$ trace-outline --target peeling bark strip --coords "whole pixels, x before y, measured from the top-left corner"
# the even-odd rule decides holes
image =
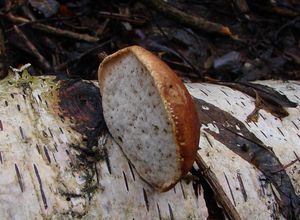
[[[260,99],[261,105],[255,107],[264,109],[272,114],[277,117],[281,118],[285,117],[289,115],[287,111],[283,108],[286,107],[297,107],[297,103],[290,101],[285,95],[281,94],[273,89],[273,88],[263,85],[245,82],[241,83],[233,83],[221,82],[223,83],[218,83],[218,84],[227,86],[234,89],[238,90],[256,99]]]
[[[192,175],[198,177],[198,179],[193,181],[194,192],[197,198],[200,192],[201,194],[201,187],[203,188],[203,192],[205,201],[207,205],[209,215],[207,219],[212,219],[225,220],[225,212],[230,219],[235,220],[242,220],[238,214],[231,203],[229,199],[223,191],[221,187],[216,180],[216,178],[212,177],[214,175],[209,168],[206,167],[204,161],[197,156],[196,160],[196,164],[198,165],[200,169],[196,169],[194,166],[191,170]],[[220,189],[222,190],[216,190],[216,188]]]
[[[35,173],[38,181],[41,194],[42,200],[44,204],[44,208],[47,209],[48,207],[46,198],[43,188],[42,182],[37,168],[35,164],[33,164]]]
[[[201,123],[207,125],[213,123],[213,125],[219,129],[219,134],[209,129],[204,129],[217,140],[222,143],[232,151],[237,154],[245,160],[252,164],[263,173],[276,188],[280,195],[280,210],[286,219],[297,219],[297,217],[300,213],[300,199],[296,194],[290,179],[276,155],[266,146],[252,133],[246,128],[244,124],[228,113],[211,104],[199,99],[194,98],[198,112],[198,116]],[[272,173],[277,170],[279,172]],[[236,126],[239,126],[238,130]]]
[[[254,98],[256,97],[256,95],[255,91],[266,101],[274,105],[278,105],[281,107],[288,107],[292,108],[297,107],[297,103],[291,101],[284,95],[278,92],[272,88],[265,85],[256,84],[247,82],[241,82],[239,83],[219,83],[221,84],[240,91]]]

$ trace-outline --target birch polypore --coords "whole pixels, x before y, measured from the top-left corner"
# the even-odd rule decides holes
[[[300,108],[296,104],[300,104],[300,84],[296,82],[265,81],[249,85],[256,93],[256,99],[241,92],[222,85],[189,83],[185,85],[193,97],[197,107],[198,115],[202,124],[200,141],[198,153],[199,160],[197,161],[200,167],[206,167],[214,175],[206,177],[212,181],[222,186],[213,190],[225,192],[227,201],[231,202],[230,206],[234,213],[239,215],[238,218],[245,219],[300,219],[300,213],[300,144]],[[271,108],[256,110],[258,120],[249,120],[249,117],[257,107],[257,102],[264,94],[270,97],[274,109],[285,105],[290,107],[283,108],[287,113],[287,117],[279,118],[275,116]],[[258,83],[266,86],[257,86]],[[266,99],[260,102],[267,103]]]
[[[141,179],[120,149],[107,132],[102,115],[101,103],[99,90],[95,83],[76,80],[60,80],[50,76],[32,77],[25,70],[22,74],[12,73],[6,78],[0,81],[0,219],[164,219],[206,219],[208,215],[203,193],[196,196],[192,184],[181,180],[174,189],[162,194],[156,192]]]
[[[102,101],[104,117],[110,132],[116,141],[121,147],[126,157],[130,160],[141,177],[158,191],[166,191],[176,184],[191,168],[195,159],[197,148],[199,141],[199,124],[196,109],[191,97],[182,82],[176,75],[166,64],[153,54],[143,48],[136,46],[132,46],[123,49],[111,55],[104,59],[99,68],[99,79]]]

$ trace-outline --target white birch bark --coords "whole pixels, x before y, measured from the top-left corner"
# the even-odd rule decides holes
[[[298,105],[296,108],[285,108],[290,115],[281,119],[264,110],[259,110],[258,122],[247,121],[247,118],[255,108],[255,99],[241,92],[222,85],[216,85],[204,83],[200,84],[188,83],[186,86],[193,97],[204,102],[198,102],[198,109],[201,108],[202,114],[207,114],[211,117],[209,122],[202,123],[200,141],[198,154],[202,161],[216,177],[215,181],[219,183],[241,219],[299,219],[300,199],[300,162],[299,158],[300,154],[300,109]],[[259,169],[259,165],[254,165],[255,162],[248,161],[238,154],[221,140],[231,138],[226,136],[215,138],[231,132],[236,133],[242,138],[257,137],[254,141],[261,141],[261,146],[256,146],[257,149],[266,147],[268,151],[275,152],[273,156],[278,158],[283,167],[271,167],[270,176],[278,175],[285,176],[286,181],[281,184],[286,186],[277,186],[264,174],[268,173],[263,168]],[[273,88],[280,93],[285,95],[290,100],[296,103],[300,104],[300,86],[299,82],[264,81],[256,82]],[[289,209],[295,216],[283,214],[284,210],[280,207],[280,203],[285,203],[279,191],[286,189],[283,187],[290,188],[284,192],[291,194],[286,197],[293,197],[289,202],[294,198],[294,206]],[[227,113],[239,121],[245,127],[242,129],[239,124],[231,124],[230,120],[221,119],[224,115],[215,116],[212,113],[214,106]],[[232,140],[233,144],[239,144],[238,141]],[[248,147],[244,151],[251,151],[249,146],[243,146]],[[244,148],[241,146],[235,146],[238,148]]]
[[[131,166],[120,149],[106,132],[100,136],[98,150],[103,153],[102,159],[90,163],[80,160],[81,152],[80,148],[84,150],[86,137],[74,129],[75,119],[62,117],[63,113],[60,107],[59,90],[62,86],[61,82],[53,77],[32,77],[23,71],[22,77],[18,74],[12,74],[0,82],[0,219],[116,219],[206,219],[208,215],[203,193],[196,197],[192,184],[181,181],[171,191],[164,193],[154,192],[147,184],[143,182]]]
[[[125,157],[119,147],[105,131],[100,135],[98,145],[91,149],[98,153],[98,160],[91,156],[82,158],[82,151],[86,150],[86,136],[76,129],[77,118],[64,117],[65,112],[61,108],[60,91],[63,82],[52,77],[33,77],[23,72],[22,77],[18,74],[12,74],[0,82],[0,219],[7,219],[139,219],[207,219],[209,213],[202,188],[196,197],[192,184],[182,180],[174,188],[165,193],[157,193],[141,180],[131,164]],[[185,84],[195,101],[202,119],[201,136],[195,168],[200,168],[204,177],[210,184],[215,193],[216,199],[231,219],[299,219],[300,173],[300,144],[300,107],[285,108],[290,115],[281,119],[264,110],[259,110],[258,122],[248,122],[247,118],[255,108],[255,99],[243,93],[225,86],[204,83],[200,84]],[[259,83],[267,85],[284,94],[293,102],[300,103],[300,85],[296,82],[265,81]],[[281,177],[283,185],[278,184],[278,177]],[[219,112],[219,119],[214,112]]]

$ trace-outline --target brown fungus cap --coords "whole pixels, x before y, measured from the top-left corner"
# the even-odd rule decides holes
[[[170,67],[156,56],[143,48],[138,46],[132,46],[123,49],[105,58],[99,68],[98,74],[101,94],[104,95],[103,92],[104,85],[107,72],[106,69],[113,65],[117,65],[117,61],[129,54],[134,55],[138,60],[147,70],[153,79],[155,84],[155,86],[158,91],[173,130],[172,134],[176,144],[177,161],[173,163],[180,163],[181,170],[178,170],[171,182],[169,181],[162,186],[157,186],[154,184],[147,182],[159,191],[166,191],[176,184],[191,168],[195,159],[199,142],[200,130],[200,126],[195,106],[193,101],[185,86]],[[158,162],[163,166],[163,160]],[[145,181],[148,180],[140,174]],[[134,166],[136,161],[131,161]]]

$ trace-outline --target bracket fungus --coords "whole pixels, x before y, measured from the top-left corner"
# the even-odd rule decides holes
[[[191,97],[184,85],[176,75],[164,62],[148,51],[138,46],[133,46],[121,50],[107,57],[100,66],[98,70],[104,117],[109,130],[117,143],[121,146],[122,150],[126,156],[132,163],[141,177],[158,191],[166,191],[176,184],[180,178],[186,174],[191,168],[195,159],[199,140],[199,134],[200,128],[195,106]]]

